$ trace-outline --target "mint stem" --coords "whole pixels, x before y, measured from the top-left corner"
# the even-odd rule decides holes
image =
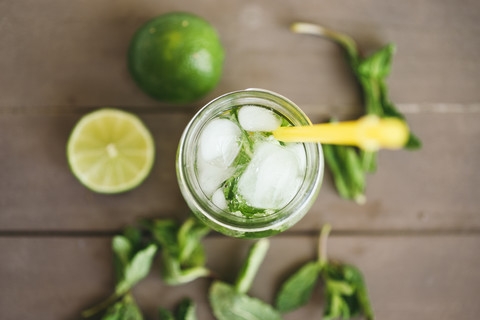
[[[260,266],[264,259],[269,247],[269,240],[265,238],[259,240],[252,246],[246,259],[235,283],[235,291],[239,293],[247,293],[251,286],[254,278]]]
[[[331,225],[327,223],[322,227],[319,238],[318,249],[318,259],[319,263],[322,268],[326,265],[328,261],[327,254],[327,240],[332,227],[331,226]]]
[[[105,309],[108,307],[114,302],[120,298],[122,296],[115,293],[114,293],[105,300],[89,309],[83,311],[81,314],[83,318],[88,318]]]
[[[342,46],[346,51],[351,64],[357,66],[359,58],[358,49],[356,44],[354,40],[349,36],[345,34],[338,32],[332,30],[319,25],[308,23],[298,22],[291,25],[291,30],[296,33],[313,35],[326,37],[336,42]]]

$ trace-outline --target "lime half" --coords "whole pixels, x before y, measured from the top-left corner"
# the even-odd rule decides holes
[[[141,120],[136,116],[130,113],[114,109],[101,109],[88,114],[81,118],[72,131],[67,146],[67,156],[70,167],[74,175],[90,190],[101,193],[117,193],[127,191],[136,187],[145,179],[151,170],[154,160],[155,147],[152,136]]]

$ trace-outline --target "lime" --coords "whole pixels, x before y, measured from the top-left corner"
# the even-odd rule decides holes
[[[216,31],[208,22],[201,18],[192,14],[175,12],[162,15],[149,21],[137,31],[131,42],[128,54],[128,64],[131,75],[141,89],[154,98],[164,102],[175,103],[190,103],[203,97],[216,86],[221,77],[224,57],[224,51]]]
[[[114,109],[101,109],[88,114],[81,118],[74,128],[67,144],[67,156],[70,167],[74,175],[78,178],[80,182],[93,191],[101,193],[118,193],[132,189],[140,184],[148,175],[153,165],[155,149],[153,139],[149,131],[138,117],[130,113]]]

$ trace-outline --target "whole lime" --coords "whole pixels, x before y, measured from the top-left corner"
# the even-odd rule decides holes
[[[162,15],[149,21],[138,30],[131,41],[128,54],[128,63],[130,72],[134,80],[142,90],[154,98],[164,102],[175,103],[189,103],[201,98],[214,88],[221,78],[224,58],[224,50],[215,29],[205,20],[195,15],[188,13],[175,12]]]

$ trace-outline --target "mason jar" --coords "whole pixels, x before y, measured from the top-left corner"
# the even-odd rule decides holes
[[[176,165],[177,178],[181,192],[188,206],[196,217],[213,229],[228,236],[240,238],[259,238],[273,235],[286,230],[299,221],[312,206],[318,194],[323,176],[324,162],[321,145],[317,143],[302,143],[305,153],[305,171],[297,192],[289,202],[280,209],[264,214],[245,215],[238,212],[232,212],[215,204],[210,197],[205,194],[200,186],[197,165],[197,154],[199,147],[199,138],[203,130],[208,123],[228,111],[238,107],[247,106],[258,106],[266,108],[281,116],[294,126],[303,126],[312,124],[309,119],[293,102],[278,94],[270,91],[259,89],[249,89],[225,94],[206,104],[193,118],[186,127],[181,138],[177,152]]]

